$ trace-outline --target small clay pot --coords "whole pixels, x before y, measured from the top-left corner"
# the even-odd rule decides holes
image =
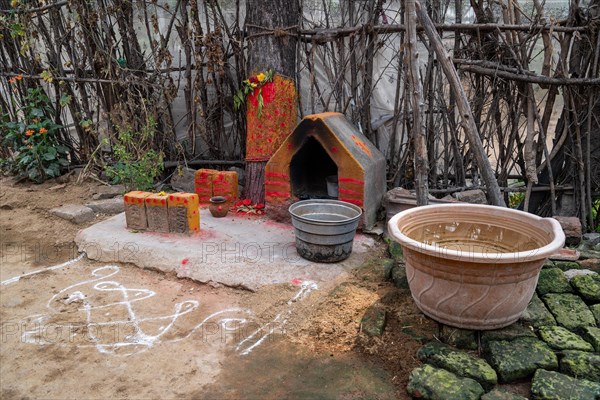
[[[219,218],[224,217],[227,215],[229,208],[226,198],[222,196],[217,196],[210,198],[209,210],[214,218]]]

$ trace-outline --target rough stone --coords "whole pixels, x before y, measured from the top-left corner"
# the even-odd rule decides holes
[[[488,393],[484,394],[481,398],[481,400],[527,400],[527,398],[511,393],[501,389],[496,388]]]
[[[384,331],[386,323],[386,312],[384,308],[381,303],[375,302],[368,308],[362,318],[361,323],[361,331],[371,336],[381,336]]]
[[[501,329],[485,331],[481,333],[481,340],[485,347],[490,341],[509,341],[513,340],[517,338],[527,337],[536,338],[535,333],[530,329],[522,325],[518,324],[513,324],[509,326]]]
[[[552,349],[559,350],[570,350],[593,351],[593,346],[578,335],[560,326],[549,326],[540,328],[539,333],[541,339],[549,345]]]
[[[596,245],[591,248],[587,248],[586,246],[582,246],[578,247],[578,250],[580,254],[580,259],[584,260],[591,259],[600,259],[600,245]]]
[[[588,258],[590,259],[581,260],[579,263],[580,267],[583,268],[591,270],[595,272],[600,273],[600,258]]]
[[[388,243],[388,252],[391,258],[397,261],[403,261],[403,253],[401,245],[395,241],[389,238],[386,238],[386,242]]]
[[[460,192],[456,192],[452,195],[456,200],[469,203],[476,204],[487,204],[487,199],[485,194],[482,190],[478,189],[470,190]]]
[[[592,345],[595,351],[600,353],[600,328],[594,327],[586,327],[581,330],[581,337],[585,340]]]
[[[593,314],[581,298],[573,294],[559,294],[549,293],[542,297],[542,299],[559,324],[570,330],[575,330],[580,329],[586,326],[594,326],[595,322]]]
[[[554,216],[553,218],[557,220],[560,224],[565,234],[565,244],[570,246],[574,245],[578,245],[581,241],[582,237],[582,228],[580,220],[576,217],[572,217]]]
[[[588,269],[573,269],[564,272],[565,277],[566,277],[570,282],[573,277],[581,275],[588,275],[595,274],[597,273]]]
[[[524,323],[531,326],[535,328],[539,328],[543,326],[547,326],[556,325],[556,321],[554,317],[546,307],[542,300],[535,294],[534,294],[529,304],[526,309],[521,316],[520,320]]]
[[[435,368],[427,364],[413,370],[410,374],[407,389],[408,394],[412,397],[433,400],[478,400],[485,392],[481,385],[477,382],[469,378],[461,378],[452,373],[442,369]]]
[[[536,290],[539,295],[541,296],[548,293],[571,293],[573,290],[567,279],[564,275],[562,270],[558,268],[551,268],[547,269],[541,269]]]
[[[93,200],[97,200],[110,199],[120,195],[123,195],[126,191],[125,186],[121,185],[112,185],[110,186],[102,186],[96,189],[95,193],[91,196]]]
[[[543,368],[553,370],[558,369],[558,361],[553,351],[543,342],[537,339],[531,338],[518,338],[512,341],[493,341],[488,343],[488,355],[490,364],[494,367],[498,374],[500,381],[505,382],[511,382],[531,376],[538,368]]]
[[[591,305],[589,308],[593,314],[594,317],[598,326],[600,326],[600,304],[595,304],[597,305]]]
[[[398,264],[392,269],[391,273],[391,277],[394,284],[397,288],[402,288],[406,289],[409,288],[408,281],[406,273],[405,264]]]
[[[600,275],[596,274],[592,274],[590,275],[582,275],[573,277],[571,281],[572,285],[576,290],[585,300],[593,302],[600,302]]]
[[[454,347],[461,349],[475,350],[479,347],[476,339],[475,331],[470,330],[466,330],[445,325],[442,325],[440,333],[440,340],[445,343]]]
[[[547,371],[543,369],[538,369],[533,378],[531,388],[531,393],[535,399],[540,400],[595,400],[600,392],[600,384],[586,380],[573,378],[558,372],[551,371]]]
[[[100,213],[108,215],[112,215],[124,212],[124,201],[122,196],[118,196],[113,198],[93,201],[85,205],[96,213]]]
[[[581,268],[579,263],[572,261],[554,261],[554,263],[555,267],[561,269],[562,271],[566,271],[572,269],[579,269]]]
[[[389,281],[392,277],[392,271],[394,267],[395,263],[394,260],[390,259],[383,259],[381,263],[384,275],[384,279]]]
[[[439,342],[429,342],[416,353],[419,359],[436,367],[445,369],[459,376],[473,379],[479,382],[485,388],[489,390],[497,383],[497,375],[493,368],[484,360],[473,356],[465,352],[456,350],[449,346]]]
[[[170,184],[173,189],[177,191],[183,192],[194,193],[195,185],[194,179],[195,169],[184,167],[177,167],[171,177]]]
[[[543,268],[554,268],[555,266],[555,262],[551,260],[546,260],[544,264],[543,263]]]
[[[73,223],[77,224],[81,224],[86,223],[92,221],[95,217],[95,213],[91,208],[81,205],[68,204],[60,207],[51,209],[50,213],[56,216],[67,220]]]
[[[585,351],[567,350],[562,353],[563,355],[560,361],[560,371],[576,378],[586,379],[591,381],[600,382],[600,354]],[[600,392],[598,394],[600,397]]]
[[[582,235],[583,244],[589,247],[596,246],[594,245],[600,244],[600,233],[594,232],[590,233],[586,233]]]
[[[577,261],[579,258],[580,254],[578,250],[566,247],[563,247],[549,257],[551,260],[558,261]]]

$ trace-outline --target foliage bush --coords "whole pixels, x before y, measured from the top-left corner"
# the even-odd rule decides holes
[[[24,99],[24,104],[19,110],[19,120],[11,120],[9,113],[2,114],[0,121],[0,130],[3,134],[2,145],[10,149],[9,156],[1,161],[2,169],[37,182],[41,182],[47,179],[60,176],[69,163],[69,148],[61,144],[58,135],[58,129],[63,127],[55,123],[51,117],[54,113],[49,99],[40,88],[29,88]]]
[[[105,173],[114,185],[119,183],[125,185],[128,190],[153,190],[156,178],[160,175],[164,169],[163,160],[163,154],[150,148],[156,133],[156,121],[150,117],[144,127],[138,132],[133,131],[130,127],[118,127],[117,135],[112,145],[115,164],[105,166]]]

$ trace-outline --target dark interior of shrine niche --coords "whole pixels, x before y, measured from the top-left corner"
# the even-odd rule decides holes
[[[293,195],[300,199],[323,199],[332,198],[337,199],[337,178],[338,170],[337,166],[319,142],[314,137],[309,137],[303,144],[298,152],[293,156],[290,166],[290,173]],[[329,181],[329,191],[328,188],[328,179]]]

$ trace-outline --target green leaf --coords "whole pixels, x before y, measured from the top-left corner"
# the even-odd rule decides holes
[[[30,112],[31,115],[37,117],[43,117],[44,115],[43,110],[39,108],[33,108]]]
[[[61,107],[64,107],[70,104],[72,100],[72,96],[68,95],[64,95],[59,99],[59,103]]]
[[[56,158],[55,154],[48,153],[44,153],[42,156],[44,160],[49,161],[55,160]]]

